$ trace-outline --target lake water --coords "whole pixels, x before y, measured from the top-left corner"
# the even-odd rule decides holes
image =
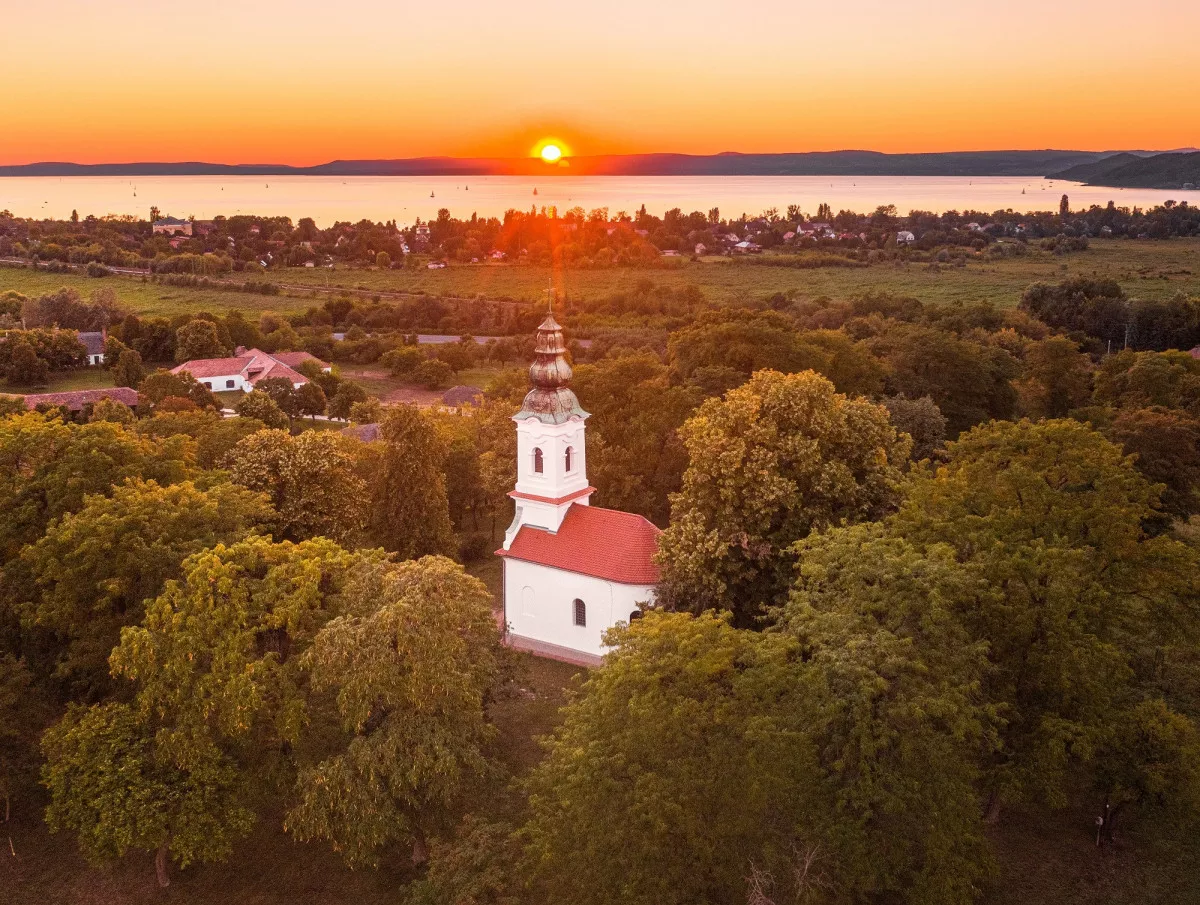
[[[173,176],[163,177],[0,177],[0,207],[18,216],[66,219],[73,209],[84,215],[131,214],[146,217],[152,205],[169,215],[207,219],[219,214],[284,215],[296,220],[309,215],[323,228],[337,221],[396,220],[402,224],[435,217],[439,208],[448,208],[455,217],[502,216],[506,210],[555,205],[561,212],[573,207],[634,212],[643,204],[655,215],[677,207],[687,212],[718,207],[724,217],[759,213],[774,206],[782,213],[793,203],[811,216],[823,201],[837,210],[869,211],[883,204],[894,204],[902,214],[914,209],[942,212],[949,210],[1057,210],[1062,193],[1069,194],[1073,210],[1114,200],[1121,207],[1149,207],[1170,199],[1200,205],[1200,191],[1168,191],[1095,187],[1031,177],[574,177],[555,177],[537,181],[527,177],[451,177]]]

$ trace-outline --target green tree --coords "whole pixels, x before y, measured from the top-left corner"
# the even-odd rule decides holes
[[[927,396],[916,399],[910,399],[904,396],[883,397],[880,402],[888,411],[892,422],[898,431],[909,435],[912,439],[911,459],[919,461],[931,458],[938,453],[944,444],[947,425],[946,419],[932,399]]]
[[[239,418],[252,419],[271,428],[282,429],[288,427],[290,420],[286,414],[280,409],[273,398],[263,391],[255,389],[246,395],[235,404],[234,409]]]
[[[354,574],[382,560],[377,552],[351,554],[326,538],[295,544],[252,536],[231,546],[219,545],[191,556],[183,565],[181,580],[168,582],[161,596],[147,605],[142,625],[125,629],[110,662],[115,675],[136,682],[134,705],[139,715],[156,726],[156,755],[184,767],[218,749],[235,752],[243,769],[276,765],[289,747],[298,744],[309,717],[301,659],[324,624],[344,611],[343,592]]]
[[[700,393],[692,386],[671,386],[666,368],[654,353],[648,352],[607,358],[593,364],[579,366],[572,385],[589,410],[588,475],[608,507],[640,513],[658,524],[666,524],[669,511],[669,495],[678,491],[687,462],[686,452],[677,431],[700,403]],[[512,490],[512,468],[506,470],[507,485],[502,492]],[[514,433],[510,422],[507,433]]]
[[[1113,441],[1121,445],[1125,453],[1134,456],[1137,469],[1150,481],[1164,486],[1162,501],[1163,511],[1174,518],[1185,519],[1200,511],[1200,420],[1180,411],[1158,407],[1119,410],[1105,434]]]
[[[200,408],[220,409],[220,406],[212,392],[186,371],[174,374],[166,370],[158,370],[146,376],[138,387],[139,393],[154,406],[160,405],[165,399],[173,397],[189,400]]]
[[[663,569],[659,598],[670,607],[697,611],[713,607],[732,610],[738,625],[751,626],[767,607],[780,604],[786,595],[795,561],[791,546],[810,533],[835,524],[879,518],[898,502],[901,467],[908,457],[911,441],[895,432],[884,407],[838,394],[828,380],[810,371],[789,376],[765,370],[721,399],[709,399],[679,431],[690,458],[680,493],[672,499],[672,522],[660,540],[659,560]]]
[[[339,386],[335,394],[329,399],[328,406],[329,417],[344,421],[352,420],[352,410],[357,405],[365,403],[372,398],[361,385],[349,380],[343,380]],[[374,421],[381,420],[375,417]]]
[[[22,338],[12,344],[6,375],[11,384],[19,386],[42,386],[47,383],[49,372],[49,364],[38,356],[32,344]]]
[[[313,382],[309,382],[302,385],[296,392],[295,401],[298,414],[313,417],[325,414],[327,406],[326,395],[319,385]]]
[[[137,419],[133,410],[123,403],[110,398],[103,398],[92,406],[89,421],[107,421],[127,425],[133,425]]]
[[[716,369],[732,370],[741,376],[743,382],[757,370],[776,370],[786,373],[813,370],[829,378],[840,392],[851,394],[872,394],[881,389],[885,369],[866,347],[838,331],[818,331],[798,332],[786,318],[776,313],[722,311],[700,317],[695,324],[672,333],[668,342],[668,361],[673,382],[693,382]]]
[[[38,758],[37,736],[44,723],[47,709],[25,663],[9,654],[0,653],[0,791],[2,822],[7,824],[11,817],[13,798],[26,788],[33,785],[31,778],[36,778]]]
[[[865,342],[875,354],[884,359],[890,370],[885,382],[888,393],[915,399],[929,395],[946,418],[949,435],[953,437],[974,425],[988,420],[1012,417],[1018,399],[1010,381],[1019,374],[1017,361],[1005,349],[960,338],[937,328],[888,322],[887,328]]]
[[[959,607],[979,592],[980,579],[958,563],[953,548],[943,545],[921,550],[876,524],[839,527],[796,544],[801,567],[787,604],[775,614],[781,631],[796,639],[806,666],[803,696],[806,725],[816,740],[820,773],[833,789],[829,807],[855,827],[841,856],[860,874],[853,882],[864,892],[921,902],[972,902],[987,871],[977,790],[980,762],[993,748],[998,714],[981,692],[988,645],[970,634],[958,618]]]
[[[482,583],[453,562],[438,556],[415,561],[378,565],[357,576],[347,595],[348,613],[325,624],[303,659],[315,690],[335,692],[342,735],[327,756],[298,778],[299,803],[286,815],[286,828],[300,839],[325,838],[352,864],[377,863],[380,848],[401,840],[413,845],[414,863],[424,860],[426,835],[445,826],[451,807],[461,801],[471,779],[486,771],[485,745],[494,733],[484,707],[498,674],[499,639],[490,596]]]
[[[790,815],[799,813],[806,768],[812,765],[812,753],[799,735],[790,736],[774,723],[770,695],[777,694],[781,713],[792,702],[786,638],[735,630],[717,617],[651,613],[618,636],[620,644],[603,669],[591,673],[579,696],[563,710],[563,723],[548,741],[545,759],[528,778],[529,816],[521,831],[526,841],[525,862],[513,866],[516,890],[527,877],[536,893],[520,895],[520,900],[570,901],[579,905],[599,905],[616,901],[638,905],[744,901],[751,864],[780,868],[793,841]],[[772,833],[772,812],[780,815],[779,827]]]
[[[235,446],[225,461],[233,481],[249,489],[266,495],[278,513],[278,526],[283,538],[295,541],[321,536],[329,537],[341,543],[352,543],[359,538],[366,519],[367,486],[357,472],[356,447],[352,441],[335,433],[308,431],[294,437],[281,430],[263,430],[246,437]]]
[[[381,269],[388,269],[391,265],[391,257],[387,252],[381,251],[376,255],[375,262],[376,266]]]
[[[350,407],[348,414],[348,420],[356,424],[373,424],[381,422],[384,416],[384,410],[381,402],[375,397],[369,397],[360,402],[354,402]]]
[[[380,359],[380,364],[388,369],[393,376],[402,376],[411,375],[426,359],[416,346],[401,346],[383,354]]]
[[[58,641],[57,675],[70,679],[78,695],[89,699],[108,688],[108,656],[119,640],[122,627],[141,623],[144,602],[158,596],[167,581],[178,578],[185,558],[219,543],[233,543],[256,529],[270,529],[276,514],[264,497],[229,483],[202,489],[189,481],[167,486],[135,479],[116,488],[109,497],[99,494],[86,497],[81,508],[53,522],[40,540],[21,551],[35,590],[30,613],[38,625],[53,632]]]
[[[265,394],[271,398],[277,406],[290,420],[300,414],[299,398],[297,389],[289,379],[282,377],[269,377],[259,381],[255,386],[254,390]]]
[[[264,428],[264,423],[251,417],[224,418],[218,413],[211,410],[198,410],[187,412],[156,412],[152,418],[138,420],[136,427],[137,432],[146,436],[162,438],[181,435],[192,438],[195,442],[195,459],[197,466],[203,469],[214,469],[222,466],[226,456],[242,439]]]
[[[1080,352],[1077,343],[1065,337],[1052,337],[1029,344],[1025,353],[1023,377],[1015,384],[1023,411],[1032,418],[1063,418],[1072,410],[1086,405],[1091,395],[1091,363],[1089,357]]]
[[[0,420],[0,561],[10,564],[18,558],[21,546],[37,542],[51,521],[82,507],[88,494],[110,495],[114,488],[130,478],[152,479],[165,486],[184,480],[191,475],[192,442],[184,436],[160,440],[144,437],[111,422],[70,424],[32,412]]]
[[[374,542],[403,559],[413,559],[429,554],[449,554],[455,549],[443,469],[447,452],[430,419],[414,407],[401,405],[390,410],[381,427],[383,443],[380,459],[375,468],[370,495],[368,530]]]
[[[249,833],[254,816],[243,804],[245,792],[232,765],[213,749],[182,767],[160,757],[151,730],[128,705],[114,703],[85,709],[75,706],[43,736],[42,748],[47,761],[41,774],[51,798],[45,817],[52,830],[74,830],[82,850],[95,860],[113,860],[132,850],[154,851],[159,886],[169,886],[168,863],[172,857],[182,865],[221,859],[229,853],[234,842]]]
[[[146,375],[140,354],[131,349],[126,349],[120,353],[113,370],[113,377],[114,385],[135,388],[139,387],[145,379]]]
[[[959,903],[972,899],[985,868],[973,767],[983,730],[972,692],[947,675],[929,676],[929,660],[971,661],[968,654],[954,650],[952,621],[922,627],[915,607],[880,626],[872,613],[857,618],[849,606],[847,614],[768,634],[735,629],[716,616],[652,613],[611,635],[617,649],[585,683],[528,781],[530,812],[518,835],[526,849],[512,879],[520,900],[649,903],[772,901],[871,901]],[[922,656],[909,632],[934,641],[936,655]],[[532,894],[519,896],[527,877]]]
[[[449,383],[454,373],[453,367],[441,359],[433,358],[422,361],[412,373],[413,379],[424,388],[431,390],[443,388]]]
[[[228,350],[221,342],[216,324],[208,320],[193,319],[181,327],[176,331],[176,342],[175,361],[180,362],[224,357]]]
[[[992,816],[1005,801],[1025,800],[1062,804],[1070,765],[1091,760],[1109,733],[1125,717],[1136,696],[1135,676],[1154,674],[1172,635],[1182,632],[1196,573],[1195,551],[1168,537],[1147,537],[1144,524],[1155,515],[1158,494],[1117,447],[1086,426],[1069,420],[981,425],[948,448],[948,463],[931,474],[918,475],[890,528],[922,550],[944,543],[980,582],[980,591],[960,609],[960,618],[971,638],[987,643],[989,666],[982,685],[988,701],[1004,715],[998,748],[985,769]]]
[[[1135,352],[1127,350],[1104,359],[1096,374],[1094,398],[1097,403],[1120,408],[1142,408],[1157,406],[1185,411],[1195,417],[1200,417],[1200,361],[1181,351],[1161,352]]]

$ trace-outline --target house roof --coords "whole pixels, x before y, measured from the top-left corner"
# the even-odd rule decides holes
[[[190,221],[169,216],[154,221],[154,225],[158,226],[167,225],[187,225]]]
[[[80,341],[85,347],[88,355],[102,355],[105,351],[106,339],[105,334],[101,331],[87,331],[78,333],[78,337]]]
[[[364,442],[373,442],[380,439],[381,431],[381,425],[378,423],[367,423],[365,424],[351,425],[341,430],[339,434],[357,439]]]
[[[243,356],[215,359],[190,360],[172,369],[171,373],[176,374],[186,371],[197,379],[239,375],[249,363],[249,359]]]
[[[138,406],[140,397],[136,390],[126,387],[105,388],[53,393],[24,395],[24,401],[28,410],[35,410],[39,405],[54,406],[65,406],[72,411],[79,411],[87,404],[93,404],[107,398],[120,402],[132,408]]]
[[[290,353],[269,354],[257,349],[250,349],[237,356],[228,358],[191,360],[177,366],[171,370],[172,375],[186,371],[198,380],[240,376],[253,386],[266,377],[283,377],[294,384],[303,384],[309,381],[283,361],[280,356]]]
[[[661,530],[640,515],[575,503],[569,507],[557,532],[526,525],[519,529],[508,550],[498,550],[499,555],[625,584],[656,585],[661,572],[653,560]]]
[[[482,389],[472,386],[461,385],[453,387],[445,392],[441,398],[444,405],[457,407],[478,404],[486,394]]]

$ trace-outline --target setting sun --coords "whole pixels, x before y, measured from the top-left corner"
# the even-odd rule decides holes
[[[542,148],[540,154],[541,158],[548,163],[554,163],[560,160],[562,156],[562,150],[557,144],[549,143]]]

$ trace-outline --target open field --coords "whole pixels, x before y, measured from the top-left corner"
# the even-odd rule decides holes
[[[383,403],[403,403],[419,405],[439,404],[445,389],[429,390],[412,384],[391,375],[387,369],[377,364],[365,365],[346,363],[338,366],[338,372],[343,378],[351,380],[363,386],[369,394],[378,397]],[[496,376],[503,372],[503,368],[493,366],[467,369],[457,373],[449,382],[455,386],[472,386],[485,389]]]
[[[674,288],[696,285],[712,300],[719,302],[792,290],[809,297],[846,297],[884,290],[933,302],[991,300],[1000,305],[1015,305],[1026,285],[1041,280],[1053,281],[1080,274],[1117,278],[1131,295],[1150,298],[1167,297],[1180,290],[1200,295],[1200,240],[1183,239],[1172,241],[1093,241],[1089,251],[1061,257],[1035,250],[1026,256],[991,262],[970,262],[964,269],[943,265],[935,271],[925,264],[892,265],[882,264],[861,268],[833,267],[810,269],[770,266],[770,255],[757,259],[706,258],[698,262],[677,260],[658,268],[620,268],[574,271],[569,269],[555,274],[555,281],[571,298],[592,299],[635,287],[642,280]],[[316,287],[331,286],[377,292],[427,292],[436,295],[502,297],[542,300],[550,273],[549,268],[512,265],[453,265],[441,270],[290,270],[279,282]]]
[[[1026,287],[1035,281],[1058,281],[1074,275],[1115,278],[1133,298],[1166,298],[1178,292],[1200,296],[1200,239],[1166,241],[1095,240],[1088,251],[1062,257],[1034,249],[1026,256],[995,261],[973,261],[963,268],[915,264],[807,269],[770,265],[771,256],[755,259],[710,258],[697,262],[679,259],[659,267],[555,271],[554,283],[572,299],[588,300],[635,288],[642,280],[677,289],[694,284],[713,302],[721,303],[791,291],[803,297],[847,298],[885,291],[934,303],[989,301],[1001,306],[1015,305]],[[292,268],[264,276],[287,287],[281,296],[265,296],[211,287],[171,287],[117,274],[102,280],[75,274],[55,274],[8,267],[0,268],[0,292],[9,289],[32,295],[71,285],[85,295],[102,285],[113,287],[126,306],[140,314],[169,316],[204,310],[220,312],[234,307],[248,312],[276,311],[288,313],[302,310],[331,293],[349,290],[359,293],[424,293],[454,297],[512,298],[533,301],[542,299],[551,271],[543,266],[491,265],[453,265],[441,270],[312,269]]]
[[[49,375],[48,385],[43,387],[14,387],[5,383],[0,385],[0,392],[11,394],[34,394],[53,393],[113,387],[112,371],[97,367],[89,367],[70,371],[54,372]]]
[[[5,266],[0,268],[0,292],[11,289],[26,295],[46,294],[64,286],[75,288],[85,298],[98,288],[109,287],[115,291],[125,307],[141,315],[169,317],[208,310],[219,314],[231,308],[250,312],[276,311],[289,313],[302,310],[314,303],[310,300],[281,296],[267,296],[213,287],[178,287],[143,281],[141,277],[116,275],[98,279],[75,273],[55,273]]]

